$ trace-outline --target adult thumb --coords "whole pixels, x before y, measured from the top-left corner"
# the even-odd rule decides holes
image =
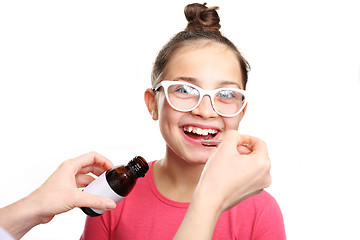
[[[113,200],[103,197],[92,194],[86,192],[80,191],[79,194],[78,198],[77,203],[76,205],[79,207],[88,207],[106,211],[113,210],[115,207],[116,209],[116,204]]]

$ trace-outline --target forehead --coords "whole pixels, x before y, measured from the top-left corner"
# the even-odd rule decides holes
[[[200,42],[198,43],[193,43],[185,45],[178,49],[172,56],[165,69],[163,79],[172,80],[176,78],[187,77],[201,80],[203,85],[215,86],[217,84],[221,81],[234,82],[238,84],[242,89],[242,75],[239,61],[236,54],[226,46],[220,43]]]

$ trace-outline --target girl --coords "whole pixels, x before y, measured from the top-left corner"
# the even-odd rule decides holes
[[[186,29],[173,37],[158,54],[152,71],[152,88],[145,91],[145,102],[153,119],[159,121],[160,130],[166,142],[166,151],[163,159],[149,163],[150,168],[144,179],[139,179],[131,194],[118,204],[116,209],[99,217],[88,218],[81,239],[188,239],[286,239],[282,216],[275,199],[262,189],[270,184],[270,166],[265,143],[254,137],[239,135],[237,131],[240,122],[246,110],[246,87],[249,65],[232,43],[219,32],[220,20],[215,7],[209,8],[204,4],[190,4],[184,9],[188,24]],[[220,146],[216,147],[221,140]]]

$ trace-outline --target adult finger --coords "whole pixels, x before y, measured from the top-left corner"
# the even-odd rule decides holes
[[[253,154],[263,154],[267,155],[268,153],[267,147],[265,142],[259,138],[253,136],[247,135],[240,135],[238,143],[239,147],[241,145],[246,145],[247,148],[251,150]]]
[[[107,168],[96,166],[87,166],[85,167],[84,167],[79,170],[78,170],[77,174],[86,174],[91,173],[97,176],[100,176],[104,171],[108,170]]]
[[[116,207],[116,203],[113,201],[109,199],[99,196],[88,193],[87,192],[79,191],[78,194],[77,199],[75,202],[75,206],[78,207],[88,207],[97,209],[101,210],[105,210],[108,211],[113,209]]]
[[[100,154],[96,152],[89,152],[78,157],[70,160],[73,165],[75,173],[76,172],[77,172],[81,170],[81,169],[85,167],[94,165],[100,167],[104,169],[109,169],[113,167],[114,166],[112,162],[108,159]]]
[[[95,180],[95,178],[89,175],[85,174],[77,174],[75,178],[77,187],[80,188],[85,187],[91,183],[91,182]]]
[[[246,146],[242,145],[240,146],[238,146],[237,149],[240,154],[245,155],[250,154],[252,151],[248,148],[247,144]]]

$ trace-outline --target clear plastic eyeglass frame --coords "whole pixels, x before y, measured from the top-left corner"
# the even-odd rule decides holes
[[[247,104],[247,100],[246,91],[241,89],[233,88],[220,88],[212,90],[205,90],[193,84],[186,82],[179,81],[163,80],[153,88],[153,91],[156,92],[158,91],[160,87],[164,87],[164,91],[167,101],[172,108],[178,111],[183,112],[189,112],[197,108],[199,105],[204,96],[206,95],[210,97],[212,106],[215,112],[221,116],[226,117],[233,117],[239,114],[244,109]],[[168,92],[168,88],[173,85],[184,85],[189,86],[195,89],[199,92],[199,97],[198,101],[195,106],[189,109],[181,109],[174,106],[169,99]],[[229,90],[234,91],[240,93],[244,96],[244,100],[242,106],[236,113],[232,114],[224,114],[218,111],[216,108],[214,100],[215,96],[218,92],[224,90]]]

